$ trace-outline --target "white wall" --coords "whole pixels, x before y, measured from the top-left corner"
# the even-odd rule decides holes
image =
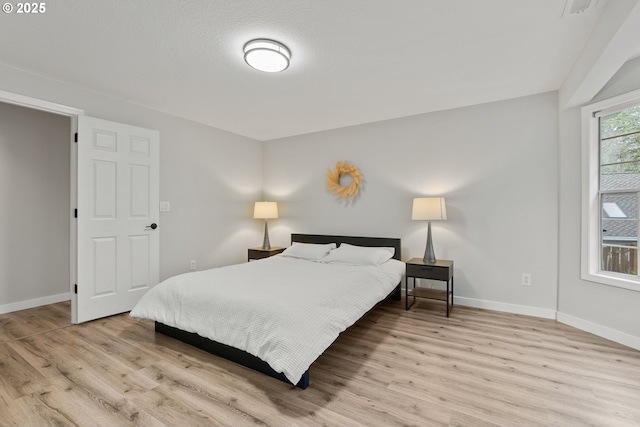
[[[96,93],[4,66],[0,66],[0,89],[84,110],[86,115],[153,129],[160,130],[160,200],[171,202],[171,212],[160,214],[160,279],[188,271],[189,260],[195,259],[200,269],[245,261],[248,247],[255,246],[261,242],[261,223],[252,219],[253,202],[262,196],[262,146],[260,142]]]
[[[582,141],[580,108],[575,108],[570,110],[560,112],[560,217],[559,250],[559,320],[640,349],[640,292],[580,280],[581,228],[581,147]],[[626,63],[597,96],[594,102],[609,98],[634,90],[640,89],[640,58]]]
[[[394,237],[402,238],[403,246],[402,258],[422,257],[426,238],[426,223],[411,220],[412,197],[445,195],[449,220],[432,224],[436,257],[455,261],[455,290],[458,302],[551,317],[555,316],[557,291],[558,133],[557,93],[546,94],[316,133],[266,142],[264,150],[264,192],[267,198],[279,201],[280,217],[269,225],[272,245],[288,245],[290,232],[321,233]],[[325,189],[326,172],[340,160],[347,160],[359,167],[365,181],[363,190],[358,199],[348,203],[339,200]],[[521,285],[521,273],[531,273],[533,285],[529,288]]]
[[[22,308],[21,301],[40,299],[44,302],[56,302],[67,299],[69,294],[69,211],[70,189],[69,179],[70,161],[70,118],[6,104],[0,102],[0,313]]]

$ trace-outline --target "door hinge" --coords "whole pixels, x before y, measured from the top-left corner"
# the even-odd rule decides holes
[[[78,141],[78,134],[76,131],[74,138],[74,142],[77,143]]]
[[[76,284],[74,284],[74,293],[77,294],[78,294],[78,285]]]
[[[78,216],[78,209],[76,209],[78,208],[74,209],[74,218],[77,218]]]

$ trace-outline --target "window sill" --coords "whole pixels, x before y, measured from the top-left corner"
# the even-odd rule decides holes
[[[588,281],[609,286],[612,286],[633,291],[640,292],[640,277],[631,276],[613,273],[607,273],[603,272],[597,273],[583,273],[581,276],[582,279]]]

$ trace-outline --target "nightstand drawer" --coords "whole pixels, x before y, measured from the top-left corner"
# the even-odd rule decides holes
[[[269,249],[256,248],[252,248],[248,249],[248,261],[261,259],[270,257],[279,253],[283,252],[286,248],[280,247],[273,247]]]
[[[452,269],[448,267],[444,267],[429,265],[425,265],[407,264],[406,269],[406,275],[411,277],[422,278],[436,280],[449,281],[451,272]]]

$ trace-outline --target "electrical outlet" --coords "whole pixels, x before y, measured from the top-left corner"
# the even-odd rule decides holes
[[[521,284],[524,286],[531,286],[531,274],[529,273],[523,273],[522,275]]]
[[[196,270],[196,260],[191,260],[190,263],[190,270],[192,271]]]

